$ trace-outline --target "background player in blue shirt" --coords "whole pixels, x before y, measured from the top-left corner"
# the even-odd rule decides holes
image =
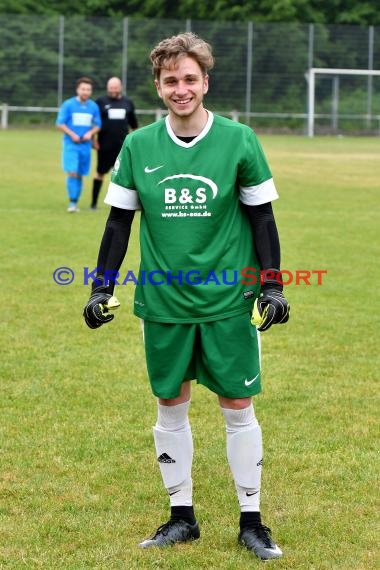
[[[64,133],[63,138],[62,165],[64,171],[67,175],[66,185],[69,201],[68,212],[78,212],[77,204],[82,191],[82,176],[89,174],[91,161],[92,137],[100,130],[101,120],[99,108],[95,102],[91,99],[93,84],[92,80],[86,77],[80,77],[76,83],[76,96],[64,101],[59,111],[56,123],[57,127]]]

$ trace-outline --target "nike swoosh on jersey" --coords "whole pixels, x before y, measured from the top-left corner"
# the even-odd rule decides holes
[[[151,173],[163,167],[165,165],[161,165],[153,168],[149,168],[147,165],[144,169],[144,172],[147,173]]]
[[[245,379],[245,386],[250,386],[254,381],[255,383],[255,379],[256,381],[260,374],[259,372],[255,377],[249,380],[247,379]]]

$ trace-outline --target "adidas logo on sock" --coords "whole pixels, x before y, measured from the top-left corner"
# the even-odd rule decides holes
[[[176,461],[170,457],[167,453],[162,453],[158,458],[158,462],[163,463],[175,463]]]

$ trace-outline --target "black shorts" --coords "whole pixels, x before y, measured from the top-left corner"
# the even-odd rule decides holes
[[[113,149],[109,149],[104,151],[100,150],[97,153],[97,172],[100,174],[105,174],[109,172],[113,167],[120,150],[118,147]]]

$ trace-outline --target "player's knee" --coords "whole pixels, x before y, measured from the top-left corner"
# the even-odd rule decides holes
[[[228,409],[239,410],[244,409],[250,406],[252,399],[251,397],[243,398],[227,398],[220,396],[219,397],[219,402],[221,407],[224,408]]]
[[[180,395],[174,398],[165,399],[163,398],[159,398],[159,403],[164,406],[173,406],[187,402],[190,400],[191,392],[191,381],[186,381],[181,384]]]

